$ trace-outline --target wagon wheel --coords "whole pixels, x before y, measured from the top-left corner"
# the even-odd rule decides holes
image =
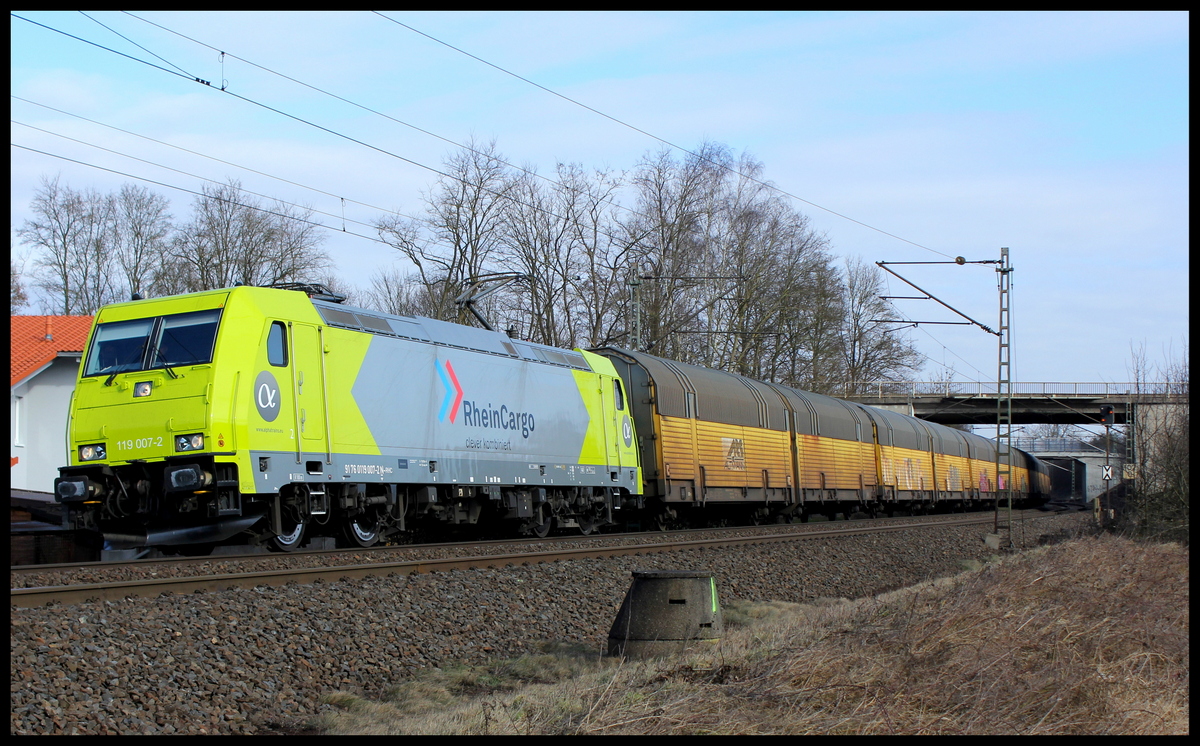
[[[672,518],[667,510],[663,510],[654,517],[654,528],[659,531],[664,532],[670,529]]]

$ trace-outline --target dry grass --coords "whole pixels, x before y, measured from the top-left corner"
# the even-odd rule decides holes
[[[731,625],[718,650],[651,662],[622,662],[575,650],[507,662],[488,668],[436,672],[392,690],[384,702],[373,702],[342,692],[326,697],[341,710],[323,717],[317,727],[328,734],[800,734],[804,733],[977,734],[1187,734],[1189,710],[1188,549],[1173,544],[1147,545],[1105,535],[1036,550],[948,579],[859,601],[827,600],[804,606],[788,604],[726,605]]]

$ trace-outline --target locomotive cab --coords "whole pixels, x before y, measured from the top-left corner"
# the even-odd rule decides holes
[[[102,532],[111,547],[183,544],[220,541],[256,523],[261,516],[243,516],[235,462],[219,460],[217,454],[230,455],[234,432],[212,415],[220,381],[215,362],[221,354],[221,338],[229,291],[218,291],[107,306],[97,314],[74,392],[67,435],[69,464],[55,481],[55,498],[65,505],[68,527]]]

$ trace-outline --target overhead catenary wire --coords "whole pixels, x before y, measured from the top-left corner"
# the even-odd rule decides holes
[[[308,224],[331,231],[369,240],[393,248],[391,244],[382,239],[356,233],[345,228],[345,223],[348,222],[372,228],[377,226],[341,216],[343,227],[339,229],[303,218],[273,211],[227,199],[220,198],[228,203],[276,216],[285,219]],[[14,143],[9,144],[14,147],[129,178],[203,197],[212,197],[201,192],[112,169]],[[16,124],[37,130],[91,147],[207,182],[219,185],[225,183],[219,181],[180,170],[144,159],[29,125],[13,120],[9,120]],[[270,200],[282,205],[312,212],[334,218],[338,215],[296,203],[290,202],[241,187],[237,187],[237,191]],[[401,217],[409,217],[402,214],[390,211]],[[301,184],[295,184],[303,188],[311,188]],[[271,178],[277,178],[267,174],[262,174]],[[228,164],[237,167],[237,164]],[[432,241],[435,245],[439,242]]]
[[[540,89],[680,151],[774,191],[879,233],[945,257],[950,255],[888,232],[803,198],[769,183],[760,180],[680,146],[557,92],[403,23],[376,11],[370,11],[376,15]],[[260,69],[420,132],[479,155],[485,155],[475,149],[358,103],[248,60],[126,11],[122,11],[131,17],[233,58]],[[569,189],[569,186],[511,163],[497,159],[511,168]],[[600,200],[617,208],[638,214],[630,208],[607,200]]]
[[[360,109],[381,117],[479,156],[491,158],[514,170],[569,190],[576,191],[571,186],[479,150],[467,144],[461,143],[375,109],[254,62],[250,60],[220,49],[197,39],[127,11],[122,11],[126,15],[196,44],[207,48],[266,72]],[[641,217],[647,217],[628,207],[607,199],[600,199],[601,202]]]
[[[125,177],[202,197],[211,196],[185,187],[181,187],[152,179],[124,172],[61,155],[14,143],[9,146],[51,157]],[[279,217],[308,224],[317,227],[387,245],[383,240],[351,231],[339,230],[317,222],[267,209],[222,198],[222,200],[236,206],[243,207]],[[276,202],[295,207],[303,207],[275,199]]]
[[[871,230],[941,256],[952,259],[950,255],[878,228],[803,198],[789,191],[747,175],[722,163],[717,162],[592,107],[542,85],[404,23],[377,11],[370,11],[380,17],[439,44],[577,106],[581,107],[615,123],[651,138],[663,144],[751,181],[771,190]],[[977,368],[952,351],[957,356],[978,372]],[[933,359],[923,355],[928,361]]]
[[[766,188],[863,227],[911,245],[948,258],[953,258],[947,254],[878,228],[806,199],[770,183],[764,182],[674,143],[537,83],[513,72],[377,11],[370,11],[382,18],[508,75],[616,123],[653,139],[663,144],[722,169],[726,170]]]
[[[310,186],[156,139],[11,94],[11,98],[120,132],[227,165],[340,200],[342,208],[341,218],[343,226],[341,233],[363,237],[345,229],[346,221],[378,230],[376,225],[345,217],[345,203],[349,202],[412,220],[418,219],[397,211],[348,198]],[[197,175],[71,137],[14,120],[10,122],[88,146],[215,184],[225,183],[217,180]],[[275,197],[239,187],[240,191],[290,206],[335,218],[340,216],[310,206],[289,202]],[[44,152],[21,146],[16,147],[66,160],[71,160],[63,156]],[[158,182],[130,174],[130,178],[157,184]],[[92,168],[103,168],[81,161],[72,161]],[[167,186],[194,194],[201,194],[194,191]],[[371,239],[393,248],[391,244],[381,240]],[[431,238],[431,245],[444,245]],[[315,224],[330,230],[336,230],[322,224]]]
[[[590,107],[537,84],[487,61],[473,55],[417,30],[407,25],[378,13],[382,17],[430,39],[495,68],[507,74],[511,75],[561,98],[607,118],[621,125],[629,128],[646,135],[671,147],[686,153],[692,156],[728,171],[748,180],[759,184],[767,188],[812,206],[880,233],[943,256],[948,256],[930,248],[887,232],[864,223],[805,199],[777,187],[741,173],[735,169],[729,167],[724,164],[715,162],[701,155],[681,147],[622,121]],[[428,135],[471,151],[478,154],[480,152],[467,146],[460,144],[436,134],[394,118],[363,105],[354,102],[342,97],[303,82],[284,74],[269,69],[245,59],[225,52],[203,42],[198,41],[160,25],[144,19],[132,14],[128,14],[132,17],[160,28],[171,33],[175,34],[192,42],[220,52],[223,56],[227,54],[229,56],[270,73],[274,74],[301,85],[344,102],[360,108],[421,132]],[[304,124],[321,130],[338,137],[342,138],[384,154],[430,171],[443,177],[454,180],[463,181],[452,174],[447,173],[437,168],[431,167],[398,154],[373,145],[328,128],[316,123],[294,115],[245,96],[240,95],[228,90],[223,85],[217,90],[220,90],[242,100]],[[82,41],[102,49],[119,55],[135,61],[140,62],[156,69],[171,73],[202,84],[208,87],[216,87],[209,82],[198,77],[189,74],[181,68],[168,61],[133,41],[127,37],[96,21],[100,25],[143,50],[182,72],[177,73],[149,62],[131,56],[104,46],[50,27],[33,21],[28,21],[42,27],[62,34],[78,41]],[[561,220],[569,220],[561,216],[557,215],[551,211],[546,210],[536,205],[531,205],[516,199],[510,195],[504,194],[485,188],[485,190],[498,197],[509,199],[538,211],[551,215]],[[547,178],[519,167],[514,166],[496,158],[497,162],[504,163],[513,168],[567,188],[566,186]],[[599,231],[600,234],[606,236],[612,240],[623,243],[626,239],[619,238],[606,231]],[[321,190],[313,189],[315,191],[344,200],[345,198],[330,194]],[[330,213],[316,210],[313,211],[327,216],[336,217]],[[311,187],[307,187],[292,182],[288,182],[304,188],[314,189]],[[615,205],[622,209],[628,210],[628,208],[620,205]],[[366,225],[367,224],[351,220],[350,222]],[[14,16],[23,20],[29,20],[13,14]],[[186,191],[195,194],[196,192],[185,189],[181,191]],[[195,176],[186,172],[178,171],[191,176]],[[279,178],[277,177],[272,177],[268,174],[263,174],[271,178]],[[616,204],[605,200],[601,200],[610,204]],[[165,185],[175,189],[180,189],[169,185]],[[328,226],[320,226],[328,229]],[[285,178],[280,180],[287,181]],[[248,193],[255,194],[253,191]],[[113,173],[121,173],[115,171]],[[387,212],[395,212],[390,210]],[[927,357],[923,355],[927,359],[931,359]],[[91,20],[96,20],[88,17]],[[247,169],[252,171],[254,169]],[[314,225],[320,225],[319,223]]]
[[[377,11],[371,11],[376,15],[417,34],[535,87],[570,103],[583,108],[622,126],[637,132],[684,153],[742,177],[781,194],[871,230],[952,260],[950,255],[896,235],[805,199],[791,192],[747,175],[692,151],[560,93],[513,72]],[[950,352],[982,375],[980,370],[952,350]],[[932,339],[936,340],[927,330],[921,329]],[[919,353],[928,360],[936,362],[923,353]]]
[[[97,43],[25,18],[14,13],[9,13],[14,17],[95,47],[176,76],[191,80],[245,102],[367,148],[426,170],[451,180],[470,185],[465,180],[449,173],[347,135],[224,88],[215,87],[209,81],[199,78],[189,78],[185,75],[144,60],[131,56]],[[486,187],[480,187],[481,190],[501,199],[507,199],[515,203],[569,223],[568,219],[554,212]],[[619,237],[607,231],[597,230],[595,232],[608,238],[618,245],[637,243],[636,238],[631,241],[629,237]]]
[[[106,152],[197,179],[213,184],[219,184],[222,182],[148,160],[90,143],[14,120],[10,119],[10,123],[26,127]],[[313,212],[333,218],[338,218],[336,214],[289,202],[244,188],[239,188],[239,191],[300,209],[307,209]],[[375,226],[351,219],[349,222],[371,228]],[[343,217],[343,221],[347,220]]]
[[[170,65],[183,74],[189,77],[195,77],[182,68],[169,61],[164,58],[118,32],[114,29],[82,11],[78,11],[81,15],[99,25],[158,59]]]
[[[402,218],[415,219],[410,215],[345,198],[313,187],[201,153],[148,137],[121,128],[111,127],[109,128],[186,152],[191,154],[312,191],[342,200],[343,206],[342,220],[373,228],[375,225],[356,220],[346,218],[344,214],[344,202],[348,201],[395,215]],[[15,120],[10,119],[11,123],[19,125],[90,147],[212,183],[222,183],[217,180],[191,173],[162,164],[81,140]],[[288,202],[281,199],[242,188],[241,191],[285,204],[310,210],[337,219],[338,215],[311,207]],[[109,125],[82,117],[77,118],[106,127]],[[11,97],[39,106],[43,105],[15,96]],[[77,116],[51,107],[44,107],[71,116]]]
[[[37,106],[113,130],[220,163],[240,169],[278,181],[305,189],[330,197],[402,217],[411,217],[392,209],[382,207],[349,198],[265,172],[225,160],[203,153],[92,119],[15,95],[10,95],[10,98]]]
[[[719,163],[620,120],[554,91],[418,30],[408,25],[373,10],[377,15],[434,41],[561,98],[645,135],[671,147],[772,190],[867,228],[934,253],[944,256],[948,255],[865,223],[805,199],[773,185],[742,173],[724,164]],[[221,53],[235,58],[266,71],[345,102],[415,129],[429,135],[472,151],[478,154],[479,152],[435,134],[344,98],[315,87],[204,43],[168,28],[139,17],[131,13],[126,13],[134,18]],[[348,140],[440,175],[450,179],[461,180],[450,174],[351,137],[254,100],[231,92],[223,85],[217,89],[250,103]],[[177,73],[112,49],[105,46],[19,16],[14,13],[13,16],[50,30],[164,71],[184,77],[209,87],[213,87],[209,81],[183,73]],[[566,219],[542,208],[524,203],[508,195],[485,189],[496,196],[511,199],[530,208],[544,212],[561,220]],[[500,160],[511,167],[541,178],[547,178]],[[621,242],[612,234],[602,231],[600,233],[619,243]],[[621,209],[630,209],[620,205],[615,205]],[[128,41],[127,37],[117,34]],[[614,204],[606,200],[601,200],[607,203]]]

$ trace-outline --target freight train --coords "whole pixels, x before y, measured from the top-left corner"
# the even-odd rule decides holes
[[[612,525],[666,526],[703,522],[805,520],[813,514],[914,511],[994,505],[997,495],[995,443],[980,437],[891,412],[619,348],[565,350],[513,339],[501,333],[424,318],[395,316],[347,306],[321,286],[239,287],[109,305],[96,313],[71,405],[67,436],[69,459],[53,486],[70,528],[102,533],[108,548],[157,547],[173,553],[204,554],[220,543],[246,543],[291,552],[315,536],[334,536],[340,546],[367,546],[439,527],[475,527],[497,533],[543,536],[556,529],[588,533]],[[1016,452],[1009,485],[1016,500],[1040,500],[1050,491],[1046,466],[1024,452]]]

